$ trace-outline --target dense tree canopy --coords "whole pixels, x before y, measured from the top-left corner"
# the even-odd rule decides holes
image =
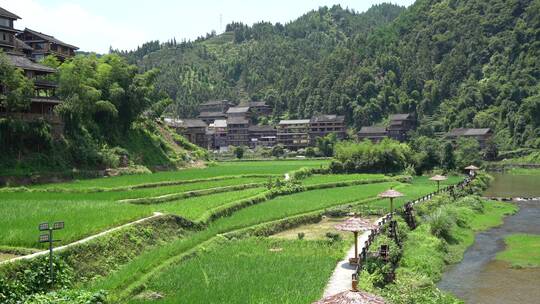
[[[240,23],[229,23],[226,33],[217,36],[212,34],[193,42],[148,43],[134,52],[122,52],[143,71],[159,67],[158,86],[166,91],[174,101],[169,111],[184,115],[196,115],[196,105],[210,98],[227,98],[235,100],[263,99],[274,108],[274,119],[285,117],[297,118],[325,112],[345,115],[349,125],[356,128],[380,122],[391,112],[415,112],[421,121],[419,135],[430,135],[456,127],[490,127],[496,131],[495,141],[501,150],[521,146],[539,147],[540,75],[540,28],[540,0],[489,0],[451,1],[419,0],[407,9],[389,4],[376,5],[363,14],[336,6],[312,11],[292,22],[285,24],[257,23],[251,26]]]
[[[64,131],[60,138],[53,139],[51,125],[45,120],[30,122],[19,119],[20,112],[28,109],[33,92],[33,81],[23,75],[22,71],[16,69],[0,55],[0,78],[3,88],[0,97],[1,107],[15,114],[5,117],[0,117],[0,142],[2,149],[0,157],[0,165],[7,169],[22,166],[35,169],[45,166],[45,170],[55,170],[75,167],[90,168],[118,167],[120,157],[129,157],[133,162],[153,166],[173,165],[186,160],[189,156],[178,149],[172,149],[162,137],[163,129],[158,127],[152,119],[161,115],[164,107],[172,101],[155,86],[158,70],[149,70],[141,74],[136,67],[117,54],[109,54],[98,58],[96,55],[80,55],[61,63],[52,57],[47,57],[42,63],[55,68],[59,71],[48,77],[58,83],[58,97],[62,102],[55,109],[64,123]],[[192,145],[178,137],[178,145],[184,145],[188,149],[200,151]]]

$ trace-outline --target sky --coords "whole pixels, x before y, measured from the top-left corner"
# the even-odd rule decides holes
[[[152,40],[166,41],[174,37],[178,41],[194,39],[214,30],[218,33],[223,32],[226,24],[235,21],[251,24],[260,21],[265,21],[287,23],[308,12],[321,6],[338,4],[362,13],[374,4],[389,2],[406,6],[412,4],[415,0],[265,0],[199,0],[193,1],[169,0],[13,0],[0,0],[0,6],[23,18],[14,22],[17,29],[29,28],[51,35],[67,43],[78,46],[82,51],[92,51],[100,53],[107,53],[111,45],[114,49],[131,50],[145,42]]]

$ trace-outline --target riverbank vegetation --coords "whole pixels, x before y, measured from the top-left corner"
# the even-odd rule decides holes
[[[540,267],[540,236],[536,235],[520,234],[515,234],[506,237],[505,240],[506,248],[503,252],[498,253],[496,259],[511,263],[512,267],[519,268]]]
[[[416,206],[418,227],[410,232],[406,229],[399,229],[406,232],[399,238],[403,240],[402,249],[395,247],[400,258],[396,272],[396,280],[389,284],[383,280],[382,274],[387,273],[386,264],[377,264],[380,266],[363,271],[360,276],[361,286],[369,291],[373,291],[383,295],[394,304],[435,303],[461,303],[457,298],[443,293],[436,287],[435,283],[440,280],[446,265],[460,261],[467,247],[473,244],[474,233],[500,225],[504,217],[517,211],[517,207],[510,203],[484,201],[473,194],[485,188],[489,179],[481,174],[474,184],[465,192],[458,194],[457,200],[447,194],[438,195],[434,199]]]

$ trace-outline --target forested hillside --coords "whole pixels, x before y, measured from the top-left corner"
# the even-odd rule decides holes
[[[249,26],[239,23],[228,24],[226,33],[220,35],[210,34],[193,42],[150,42],[133,52],[120,52],[143,71],[160,68],[156,84],[175,100],[169,111],[184,116],[195,115],[197,103],[214,98],[227,98],[239,101],[262,99],[274,107],[274,119],[306,117],[318,112],[344,114],[350,126],[357,127],[383,122],[388,113],[407,111],[416,112],[421,121],[420,134],[429,135],[456,127],[490,127],[496,131],[495,140],[500,149],[507,150],[520,146],[539,147],[540,119],[540,0],[453,0],[441,1],[419,0],[407,9],[389,4],[378,5],[363,13],[356,13],[337,6],[310,12],[288,24],[259,23]]]

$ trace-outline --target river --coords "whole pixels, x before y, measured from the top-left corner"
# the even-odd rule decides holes
[[[505,218],[503,225],[477,234],[473,245],[467,249],[461,262],[448,268],[437,286],[443,290],[452,293],[469,304],[487,304],[540,303],[540,268],[512,269],[508,263],[494,260],[497,252],[504,250],[504,236],[517,233],[540,234],[540,201],[520,201],[515,203],[521,208],[517,214]],[[486,196],[499,197],[540,197],[540,175],[524,175],[494,174],[496,180],[486,192]]]

